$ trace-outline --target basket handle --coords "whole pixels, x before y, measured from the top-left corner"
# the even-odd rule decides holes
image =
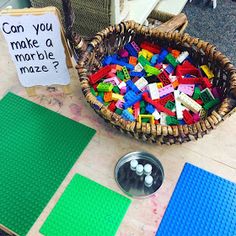
[[[62,4],[65,22],[65,26],[66,36],[70,43],[71,48],[73,52],[75,59],[78,60],[80,53],[86,49],[87,48],[87,44],[83,39],[78,33],[73,31],[73,27],[75,20],[75,16],[71,1],[72,0],[62,0]]]
[[[231,100],[232,105],[235,109],[236,105],[236,68],[234,68],[233,70],[233,74],[232,72],[230,83],[231,83],[231,88],[229,94],[229,96]]]
[[[71,0],[62,0],[63,13],[64,13],[66,35],[67,39],[72,40],[72,32],[75,19],[75,15],[72,7]]]
[[[172,18],[166,22],[156,27],[155,29],[159,31],[166,32],[172,32],[176,30],[182,26],[182,30],[181,28],[180,33],[183,33],[188,24],[187,16],[184,13],[180,13]]]

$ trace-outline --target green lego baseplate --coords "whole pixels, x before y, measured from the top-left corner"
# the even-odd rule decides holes
[[[64,192],[56,205],[48,217],[40,230],[41,233],[46,236],[114,236],[130,204],[131,200],[99,184],[83,176],[76,174]]]
[[[36,104],[11,93],[8,93],[0,102],[0,145],[1,143],[0,153],[0,224],[15,232],[19,235],[26,235],[62,182],[95,133],[95,130],[76,122]]]

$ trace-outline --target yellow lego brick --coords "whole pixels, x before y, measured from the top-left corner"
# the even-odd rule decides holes
[[[152,115],[147,115],[141,114],[143,115],[139,115],[138,119],[139,123],[141,123],[143,118],[148,118],[149,119],[151,124],[154,124],[155,123],[154,118],[154,116]]]
[[[152,60],[150,59],[152,58],[154,54],[147,50],[143,49],[142,48],[142,53],[143,51],[144,55],[146,55],[146,59],[148,60]]]
[[[123,95],[112,93],[112,100],[116,101],[121,100],[123,101],[124,99],[123,100]]]
[[[158,82],[157,85],[158,89],[163,88],[163,83],[162,82]]]
[[[131,108],[126,109],[132,114],[133,114],[133,109]]]
[[[214,78],[214,74],[213,73],[207,65],[204,65],[200,66],[200,67],[206,75],[207,76],[209,80],[213,78]]]

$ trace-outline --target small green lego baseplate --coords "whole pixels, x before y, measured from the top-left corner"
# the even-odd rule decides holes
[[[76,174],[70,183],[40,230],[41,233],[46,236],[114,236],[130,204],[131,200],[89,179],[78,174]]]
[[[67,118],[9,92],[0,102],[0,181],[0,224],[6,227],[19,235],[26,235],[62,182],[73,165],[87,145],[95,133],[95,130]]]

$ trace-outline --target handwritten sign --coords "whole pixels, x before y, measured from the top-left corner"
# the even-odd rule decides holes
[[[46,14],[38,15],[24,14],[20,16],[7,15],[0,15],[0,28],[6,39],[12,59],[15,63],[20,82],[25,87],[30,87],[40,85],[46,86],[49,85],[66,85],[70,83],[70,78],[66,63],[66,59],[64,47],[61,38],[61,28],[58,16],[52,13],[44,13]]]

